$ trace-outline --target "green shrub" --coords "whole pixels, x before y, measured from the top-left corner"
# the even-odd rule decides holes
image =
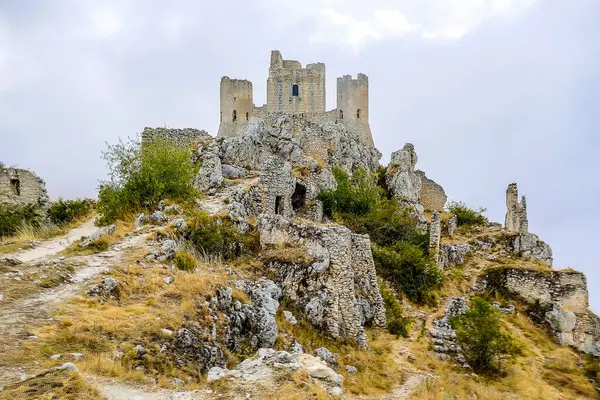
[[[86,199],[66,200],[59,198],[57,201],[51,204],[48,210],[48,216],[51,222],[55,224],[64,224],[69,223],[88,214],[92,209],[92,205],[91,201]]]
[[[410,329],[414,321],[413,318],[404,316],[401,305],[400,304],[393,293],[381,282],[379,285],[381,295],[382,295],[386,313],[387,326],[386,327],[389,333],[398,336],[409,337]]]
[[[174,263],[177,268],[184,271],[190,272],[194,272],[196,269],[198,264],[197,260],[194,255],[189,252],[185,250],[178,250],[174,257]]]
[[[502,361],[520,352],[511,336],[503,331],[503,326],[499,311],[488,302],[478,297],[474,297],[471,301],[471,306],[465,314],[451,318],[450,323],[456,332],[457,342],[461,347],[463,355],[468,363],[476,372],[492,374],[501,371]]]
[[[421,304],[434,302],[435,298],[432,292],[442,286],[443,278],[443,272],[426,257],[418,246],[407,242],[399,242],[391,248],[384,248],[373,244],[373,256],[378,274],[399,288],[410,300]]]
[[[110,180],[100,183],[98,209],[101,216],[98,222],[102,225],[111,223],[142,208],[155,207],[160,200],[165,198],[178,199],[187,199],[196,195],[193,185],[194,169],[190,160],[190,150],[181,146],[174,141],[159,136],[151,140],[145,141],[143,146],[137,141],[131,139],[127,142],[120,142],[116,145],[108,146],[108,150],[103,154],[103,158],[107,161]]]
[[[29,205],[19,206],[6,203],[0,203],[0,237],[5,236],[10,236],[15,234],[22,225],[30,225],[34,227],[39,226],[43,221],[39,207],[35,205]]]
[[[198,213],[190,223],[189,232],[189,241],[198,252],[205,255],[214,256],[227,260],[236,258],[243,255],[253,253],[257,251],[259,247],[258,237],[254,231],[245,234],[240,232],[229,219],[210,216],[205,213]]]
[[[463,226],[484,225],[488,223],[487,219],[481,214],[486,211],[484,208],[474,209],[469,208],[465,203],[453,201],[447,205],[447,211],[457,216],[457,222],[458,226]]]
[[[333,172],[337,185],[336,190],[322,192],[319,197],[323,204],[324,214],[332,218],[335,212],[339,212],[357,215],[363,215],[377,207],[379,201],[383,196],[383,190],[377,186],[373,179],[366,170],[362,169],[355,172],[351,179],[346,172],[339,168],[335,168]]]

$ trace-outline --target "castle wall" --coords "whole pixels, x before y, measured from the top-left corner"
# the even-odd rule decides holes
[[[283,60],[280,52],[275,50],[271,54],[271,64],[269,70],[269,77],[267,81],[267,111],[272,112],[297,113],[325,113],[325,65],[321,63],[308,64],[304,69],[298,61],[290,60]]]
[[[218,137],[232,137],[239,136],[240,132],[246,127],[248,122],[254,111],[252,83],[248,80],[232,79],[226,76],[221,79],[220,88],[220,123]]]
[[[361,134],[366,143],[373,145],[373,141],[370,128],[369,121],[368,94],[368,78],[365,74],[359,73],[356,80],[349,75],[337,78],[337,103],[338,119]]]
[[[44,205],[48,200],[47,194],[44,181],[32,172],[24,169],[12,168],[0,169],[0,203],[7,203],[17,205],[25,205],[29,204],[38,205]]]
[[[434,181],[426,177],[425,172],[418,170],[414,172],[420,176],[422,184],[419,194],[419,203],[427,210],[434,210],[443,211],[447,198],[443,187],[438,184]]]

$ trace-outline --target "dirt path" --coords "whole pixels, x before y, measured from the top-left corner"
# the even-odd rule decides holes
[[[0,385],[16,378],[23,372],[22,366],[14,365],[7,365],[2,362],[2,354],[20,347],[23,341],[31,335],[29,329],[43,324],[51,320],[50,313],[59,303],[80,292],[88,281],[100,273],[110,270],[114,266],[119,265],[127,249],[143,246],[145,235],[138,234],[127,237],[104,252],[92,255],[67,257],[67,261],[73,261],[81,267],[76,268],[70,281],[52,289],[42,289],[16,302],[3,306],[0,302]],[[89,232],[94,223],[89,221],[80,227],[73,230],[64,238],[53,240],[53,244],[45,246],[33,256],[29,251],[25,258],[38,262],[53,255],[74,238],[83,232]]]
[[[209,400],[217,397],[211,396],[212,391],[206,390],[181,391],[165,389],[158,389],[154,390],[150,388],[117,382],[104,378],[100,378],[93,376],[86,376],[86,380],[91,383],[109,400]]]
[[[98,228],[94,225],[95,219],[91,218],[81,225],[71,230],[64,236],[44,241],[35,247],[27,250],[12,254],[4,255],[10,257],[14,257],[23,262],[27,262],[50,256],[58,253],[68,247],[83,236],[88,236],[95,232]]]

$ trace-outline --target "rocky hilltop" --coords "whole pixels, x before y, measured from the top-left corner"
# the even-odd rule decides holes
[[[578,271],[552,269],[552,248],[528,230],[526,197],[519,200],[517,184],[508,185],[506,196],[507,211],[504,225],[488,221],[478,212],[458,203],[448,203],[443,187],[418,169],[415,147],[409,143],[393,153],[388,167],[380,166],[381,153],[348,125],[331,121],[319,122],[297,115],[270,113],[261,118],[250,117],[239,136],[213,138],[205,130],[145,128],[141,148],[163,138],[189,150],[196,197],[148,203],[128,220],[85,233],[86,238],[46,252],[5,254],[0,266],[5,286],[0,292],[0,315],[4,323],[0,368],[0,395],[43,397],[49,384],[63,398],[156,399],[262,398],[433,399],[478,398],[495,399],[571,399],[596,397],[596,356],[600,356],[600,319],[589,310],[586,277]],[[483,368],[473,350],[473,340],[489,322],[501,332]]]

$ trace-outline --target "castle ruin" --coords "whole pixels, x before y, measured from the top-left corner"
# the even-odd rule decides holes
[[[6,203],[18,206],[30,205],[41,206],[45,205],[48,201],[48,196],[46,190],[44,181],[32,172],[26,169],[14,168],[0,168],[0,203]]]
[[[255,106],[253,100],[253,87],[251,81],[239,79],[232,79],[226,76],[221,79],[220,88],[220,124],[217,137],[238,137],[244,132],[252,117],[265,119],[268,113],[277,113],[299,115],[310,121],[317,123],[331,122],[343,124],[353,131],[357,132],[365,144],[374,146],[369,123],[368,94],[368,77],[360,72],[354,80],[349,74],[337,78],[337,108],[326,112],[325,64],[321,63],[308,64],[304,67],[296,60],[284,60],[278,50],[272,50],[269,72],[267,83],[267,104],[259,107]]]

